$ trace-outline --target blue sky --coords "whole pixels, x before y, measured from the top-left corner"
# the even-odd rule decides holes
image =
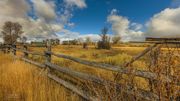
[[[23,26],[24,33],[23,35],[28,37],[30,41],[31,40],[35,40],[51,38],[58,38],[62,40],[65,40],[81,38],[90,37],[95,40],[99,40],[99,34],[101,33],[101,29],[105,26],[109,28],[109,33],[111,37],[116,36],[120,36],[123,40],[128,41],[137,40],[141,40],[148,36],[159,37],[180,37],[179,30],[180,24],[180,0],[12,0],[2,0],[0,2],[0,6],[4,9],[0,9],[0,25],[1,29],[5,21],[9,21],[18,22]],[[0,39],[2,39],[2,35],[0,33]]]
[[[73,12],[73,16],[74,15],[70,21],[74,22],[75,24],[76,25],[72,28],[69,29],[75,31],[82,33],[80,34],[96,33],[100,33],[101,28],[105,26],[109,26],[109,24],[107,22],[107,17],[110,13],[112,9],[117,9],[119,15],[126,17],[131,21],[142,24],[145,24],[154,14],[158,13],[166,8],[171,6],[172,1],[170,0],[163,0],[159,1],[155,0],[86,0],[87,7],[83,9],[79,9]]]

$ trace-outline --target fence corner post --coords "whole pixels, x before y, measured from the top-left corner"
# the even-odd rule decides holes
[[[47,40],[46,45],[47,50],[45,52],[46,62],[51,62],[51,41],[49,40]]]
[[[47,63],[51,63],[51,41],[49,40],[46,41],[46,46],[47,50],[44,51],[45,57],[45,64]],[[49,74],[50,70],[49,66],[46,65],[47,74],[48,72]]]
[[[24,57],[27,58],[28,57],[28,53],[27,52],[28,48],[26,44],[24,44],[23,47],[25,51],[24,52]]]
[[[4,53],[5,55],[6,51],[6,45],[4,43],[2,46],[2,50]]]
[[[12,44],[8,44],[7,47],[7,53],[9,54],[11,51]]]
[[[14,44],[12,45],[13,51],[13,55],[16,55],[16,45]]]

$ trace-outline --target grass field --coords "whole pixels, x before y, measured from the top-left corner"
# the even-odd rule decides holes
[[[45,76],[46,72],[41,70],[36,67],[10,57],[9,55],[0,54],[0,83],[1,87],[0,90],[0,95],[1,99],[6,98],[15,94],[16,95],[21,98],[30,101],[60,101],[58,100],[65,101],[79,101],[81,98],[69,91],[63,87],[50,80]],[[52,49],[53,52],[61,54],[64,54],[79,58],[100,63],[104,63],[123,67],[125,63],[132,59],[132,57],[143,51],[147,47],[139,47],[121,46],[123,47],[116,46],[110,50],[99,50],[92,47],[83,50],[82,46],[66,46],[60,45],[58,46],[54,46]],[[158,58],[159,64],[152,70],[150,64],[154,58],[153,59],[154,53],[148,54],[136,61],[131,65],[132,69],[142,70],[149,71],[149,70],[153,72],[160,73],[165,71],[165,68],[171,68],[179,66],[180,63],[178,61],[179,57],[174,58],[170,60],[167,60],[169,64],[163,64],[167,61],[166,59],[169,54],[170,56],[168,49],[162,49],[165,50]],[[117,73],[87,66],[64,59],[55,57],[52,57],[52,62],[61,66],[82,72],[95,75],[105,79],[111,80],[113,81],[115,76]],[[118,82],[125,84],[132,84],[139,88],[150,91],[149,81],[143,78],[133,76],[133,75],[127,76],[129,75],[122,75],[123,79]],[[31,59],[40,62],[44,62],[44,58],[37,56],[30,56]],[[46,48],[29,48],[30,51],[35,51],[44,52]],[[65,79],[68,79],[74,82],[78,83],[73,78],[60,74],[56,74]],[[160,90],[159,91],[163,92],[165,87],[164,85],[158,84],[162,86],[156,89]],[[174,94],[174,90],[179,88],[172,86],[170,89],[172,90],[172,94]],[[180,74],[178,73],[179,69],[174,71],[177,71],[171,74],[175,74],[179,76]],[[106,95],[99,95],[102,96],[111,96],[106,94]],[[100,94],[102,93],[100,89],[99,91]],[[155,52],[158,50],[154,50]],[[127,68],[129,67],[124,67]]]
[[[46,77],[46,71],[43,70],[43,71],[34,66],[23,62],[15,58],[12,58],[11,55],[5,55],[1,53],[0,54],[0,100],[3,101],[71,101],[75,100],[78,101],[79,99],[79,97],[53,81],[52,81]]]

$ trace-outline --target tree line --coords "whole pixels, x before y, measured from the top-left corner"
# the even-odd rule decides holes
[[[18,22],[14,22],[8,21],[6,22],[5,22],[2,28],[2,32],[1,32],[3,36],[4,44],[12,45],[17,43],[17,42],[19,39],[22,43],[26,43],[27,39],[27,37],[21,35],[24,33],[22,25],[21,26]],[[97,48],[100,49],[109,49],[111,48],[111,44],[117,44],[121,41],[121,37],[119,36],[113,36],[111,40],[111,38],[108,34],[108,29],[109,28],[105,27],[101,30],[101,34],[99,34],[100,38],[100,39],[97,43]],[[87,48],[89,44],[90,45],[96,44],[91,40],[91,38],[90,37],[86,37],[85,41],[83,43],[81,39],[77,39],[65,41],[64,40],[62,44],[67,45],[76,45],[80,44],[83,45],[83,48]],[[60,42],[60,41],[61,40],[57,41]]]

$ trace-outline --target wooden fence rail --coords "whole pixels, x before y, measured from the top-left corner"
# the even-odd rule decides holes
[[[84,60],[70,56],[65,55],[61,54],[56,54],[52,52],[47,52],[55,56],[62,58],[71,60],[78,63],[90,66],[92,66],[92,68],[95,67],[108,70],[115,72],[126,74],[130,74],[141,77],[153,80],[158,80],[159,77],[158,74],[151,72],[139,70],[134,70],[133,72],[131,71],[127,68],[125,68],[117,66],[113,66],[108,64],[104,64],[100,63],[92,62],[85,60]],[[167,82],[169,83],[175,81],[173,80],[177,78],[173,77],[169,77],[164,75],[161,75],[161,78],[163,78],[162,82]],[[180,82],[179,80],[175,83],[180,86]]]
[[[57,65],[47,62],[45,62],[46,65],[38,63],[39,62],[35,62],[31,60],[24,58],[21,59],[27,62],[43,68],[47,66],[51,69],[53,69],[60,72],[61,73],[67,74],[68,75],[72,77],[79,78],[83,80],[94,82],[102,85],[106,85],[107,83],[111,85],[115,85],[117,88],[121,88],[121,90],[122,90],[126,93],[128,94],[137,96],[143,99],[145,99],[151,101],[151,100],[158,101],[158,99],[159,99],[157,95],[147,91],[140,89],[137,90],[135,94],[134,91],[134,90],[132,86],[124,85],[117,84],[111,81],[105,80],[101,78],[91,75],[84,73],[78,72],[74,70],[64,67],[61,67]]]
[[[87,81],[91,81],[102,85],[111,84],[109,85],[114,85],[118,88],[123,88],[123,91],[128,94],[134,95],[133,90],[135,90],[131,88],[134,88],[128,85],[123,85],[117,84],[111,81],[105,80],[101,78],[97,77],[93,75],[85,74],[87,73],[78,72],[74,70],[64,67],[61,67],[57,65],[50,63],[46,63],[46,65],[53,69],[54,69],[62,73],[64,73],[73,77],[76,77]],[[140,90],[140,89],[136,91],[136,96],[137,96],[144,99],[149,100],[153,99],[154,100],[158,100],[158,96],[150,92],[144,91],[146,90]]]
[[[28,51],[27,46],[23,46],[23,50],[22,48],[18,48],[14,45],[15,46],[11,46],[7,45],[8,46],[0,46],[0,47],[5,48],[5,47],[9,49],[9,48],[13,50],[13,54],[16,55],[16,51],[19,51],[24,53],[24,57],[21,57],[22,60],[29,63],[33,64],[40,67],[44,68],[48,67],[48,68],[59,72],[70,76],[72,77],[81,79],[89,82],[94,82],[101,85],[104,85],[108,83],[108,84],[117,86],[121,90],[126,93],[132,95],[139,97],[146,100],[159,100],[159,96],[149,91],[146,91],[141,89],[137,89],[135,94],[133,87],[128,85],[125,85],[106,80],[93,75],[76,71],[69,68],[59,66],[52,63],[50,62],[52,61],[51,58],[52,55],[57,57],[66,59],[85,65],[87,65],[93,68],[98,68],[107,70],[119,73],[128,74],[132,74],[132,75],[144,78],[161,82],[166,83],[171,83],[175,80],[176,80],[175,85],[180,86],[180,82],[179,78],[174,77],[170,76],[160,75],[152,72],[139,70],[135,70],[131,71],[127,68],[125,68],[117,66],[113,66],[108,64],[98,63],[90,61],[84,60],[74,57],[61,54],[58,54],[51,52],[51,46],[48,46],[46,51],[43,53],[36,52],[32,52]],[[78,94],[84,98],[88,100],[96,100],[98,99],[94,96],[89,95],[89,93],[85,92],[72,84],[60,78],[53,74],[49,73],[48,72],[48,77],[52,79],[61,84],[67,88]],[[33,55],[37,55],[41,56],[46,57],[46,60],[44,64],[40,63],[30,60],[27,58],[29,54]],[[159,78],[164,78],[160,81],[159,80]]]
[[[74,92],[75,92],[79,95],[86,99],[86,100],[95,101],[99,101],[98,98],[92,96],[85,91],[82,90],[78,88],[74,85],[60,78],[55,75],[49,73],[48,76],[49,78],[54,80],[62,85],[67,88],[73,91]]]

